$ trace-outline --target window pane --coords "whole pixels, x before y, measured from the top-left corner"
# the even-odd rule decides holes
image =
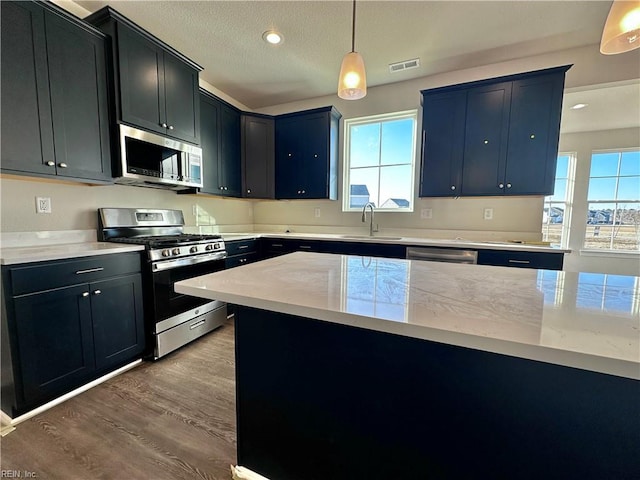
[[[623,152],[622,155],[621,162],[620,175],[640,175],[640,151],[633,151],[631,152]]]
[[[578,284],[576,304],[577,307],[592,309],[601,309],[604,290],[605,274],[585,273],[579,273],[578,278]]]
[[[380,170],[381,179],[380,184],[380,208],[409,208],[411,197],[411,165],[405,165],[403,166],[397,166],[381,167]]]
[[[352,126],[350,130],[350,167],[358,167],[378,165],[379,161],[380,135],[380,123]]]
[[[610,153],[597,153],[592,155],[590,176],[593,177],[616,176],[618,171],[619,152],[612,152]]]
[[[558,157],[557,163],[556,174],[556,178],[567,178],[568,174],[569,156],[567,155],[562,155]]]
[[[620,177],[619,182],[617,200],[640,200],[640,175],[635,177]]]
[[[632,203],[630,204],[618,204],[614,225],[612,226],[613,244],[613,249],[620,250],[638,250],[638,244],[640,232],[640,203]]]
[[[413,119],[402,119],[400,120],[384,122],[382,125],[382,143],[381,164],[386,165],[403,163],[408,164],[412,164],[413,142]]]
[[[561,244],[562,236],[562,230],[565,216],[564,203],[550,203],[545,205],[543,213],[543,241],[547,241],[556,244]]]
[[[350,195],[350,208],[358,208],[363,206],[369,201],[373,202],[376,207],[380,205],[378,198],[378,174],[379,170],[376,166],[372,168],[361,168],[351,170],[350,179],[351,191],[361,194],[359,195]]]
[[[566,179],[555,180],[554,194],[547,198],[554,201],[565,201],[566,197],[567,181]]]
[[[591,178],[589,182],[588,199],[591,200],[611,200],[615,199],[616,176],[612,178]]]
[[[615,204],[589,204],[587,216],[587,224],[584,243],[584,248],[591,249],[610,249],[613,230],[613,219]]]

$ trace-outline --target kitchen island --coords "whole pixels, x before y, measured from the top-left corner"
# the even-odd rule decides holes
[[[275,480],[368,478],[634,478],[640,470],[640,329],[638,277],[617,277],[604,288],[583,274],[300,252],[176,283],[177,292],[239,304],[236,320],[236,370],[238,463]]]

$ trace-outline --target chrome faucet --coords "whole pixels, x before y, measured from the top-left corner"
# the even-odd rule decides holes
[[[374,204],[370,202],[369,202],[364,205],[362,212],[362,223],[366,222],[366,211],[367,207],[369,207],[371,211],[370,218],[370,226],[369,235],[372,236],[374,232],[378,232],[378,228],[377,224],[374,230]]]

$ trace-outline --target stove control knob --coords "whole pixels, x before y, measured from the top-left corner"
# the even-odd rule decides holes
[[[198,247],[196,246],[192,246],[189,251],[191,252],[189,253],[194,253],[198,252]]]
[[[162,253],[161,253],[163,257],[167,257],[171,256],[171,253],[169,249],[162,250]]]
[[[220,249],[221,247],[222,246],[218,243],[215,243],[214,245],[214,249]]]
[[[206,252],[207,251],[210,251],[214,249],[214,248],[213,244],[207,244],[205,247]]]
[[[172,254],[174,255],[178,255],[180,254],[180,250],[179,248],[175,248],[172,250]]]

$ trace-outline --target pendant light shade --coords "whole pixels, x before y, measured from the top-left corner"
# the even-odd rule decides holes
[[[351,51],[345,55],[342,61],[339,78],[338,87],[338,96],[343,99],[350,100],[355,100],[363,98],[367,94],[366,85],[366,75],[364,61],[361,55],[355,51],[355,0],[353,1],[352,34],[352,47]]]
[[[634,0],[615,0],[612,5],[605,24],[600,46],[600,53],[608,55],[623,53],[640,47],[640,1]]]

